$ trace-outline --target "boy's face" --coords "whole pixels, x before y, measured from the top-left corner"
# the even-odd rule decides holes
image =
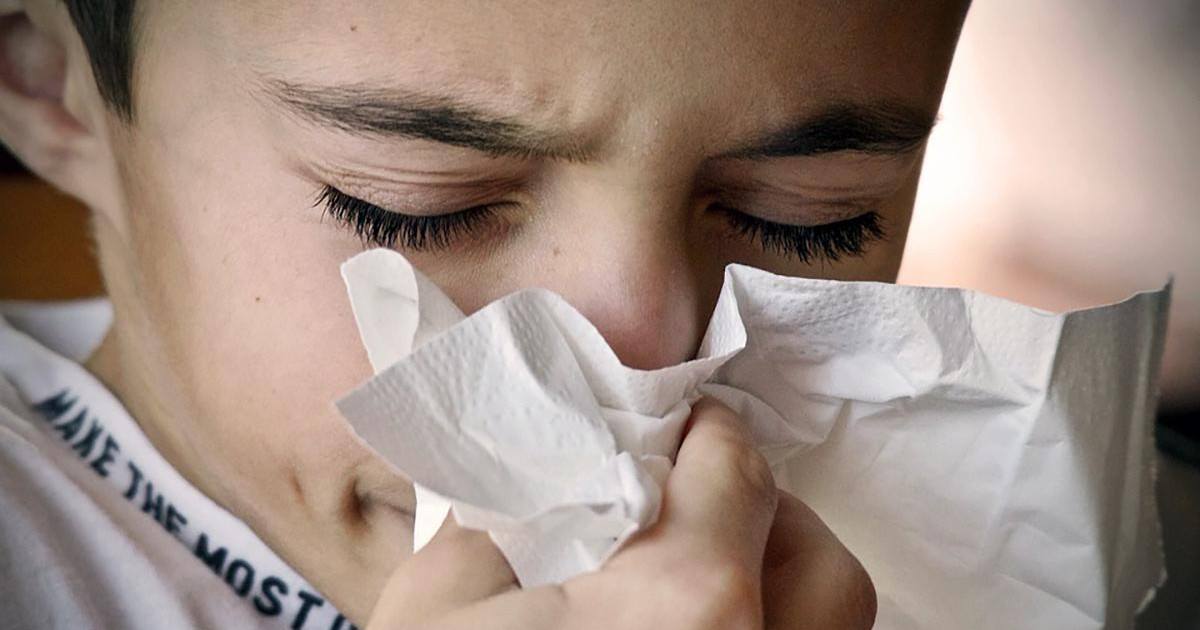
[[[917,183],[924,136],[935,115],[966,2],[952,0],[819,2],[793,0],[594,2],[576,0],[143,2],[139,8],[132,127],[112,133],[120,200],[97,220],[101,255],[117,314],[115,333],[94,361],[159,446],[197,485],[242,518],[351,616],[363,619],[384,578],[409,549],[410,486],[357,441],[331,403],[370,375],[339,273],[339,263],[364,248],[354,226],[395,246],[469,311],[516,289],[538,285],[560,293],[592,320],[629,365],[652,368],[686,360],[695,351],[728,263],[741,262],[786,275],[889,281],[897,272]]]

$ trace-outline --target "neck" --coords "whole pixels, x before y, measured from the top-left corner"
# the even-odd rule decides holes
[[[116,396],[156,450],[193,485],[219,504],[224,504],[222,486],[217,481],[201,473],[199,453],[188,447],[189,441],[177,429],[182,423],[167,422],[172,416],[168,410],[175,407],[167,405],[145,376],[146,372],[138,367],[144,363],[137,360],[137,351],[126,344],[118,321],[113,326],[94,352],[82,365]]]

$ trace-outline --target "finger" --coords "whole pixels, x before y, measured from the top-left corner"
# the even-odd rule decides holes
[[[516,588],[516,578],[506,560],[485,533],[459,527],[451,514],[445,521],[437,533],[425,547],[402,564],[385,585],[371,616],[371,627],[390,628],[436,618],[461,607]]]
[[[769,535],[763,566],[764,617],[767,629],[801,630],[823,628],[865,629],[872,627],[876,613],[876,595],[870,578],[860,563],[818,516],[815,512],[797,498],[781,491],[774,522]]]
[[[660,526],[655,528],[663,536],[680,536],[695,539],[705,548],[733,553],[741,564],[759,575],[768,533],[772,522],[777,499],[772,474],[766,461],[751,445],[743,422],[731,409],[707,397],[696,404],[673,470],[667,480]]]

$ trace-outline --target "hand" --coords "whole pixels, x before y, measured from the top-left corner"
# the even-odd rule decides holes
[[[382,591],[367,628],[371,630],[512,628],[524,630],[559,629],[733,630],[742,629],[870,629],[875,615],[875,595],[871,582],[858,562],[809,508],[791,496],[776,490],[766,461],[749,445],[739,418],[727,407],[706,399],[696,405],[673,471],[668,478],[659,522],[630,542],[599,571],[579,576],[560,585],[521,590],[503,557],[483,533],[462,529],[449,520],[429,544],[399,568]]]

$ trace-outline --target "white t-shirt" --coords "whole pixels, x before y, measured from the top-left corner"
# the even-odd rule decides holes
[[[240,521],[187,482],[154,448],[117,399],[78,363],[95,348],[111,320],[111,310],[103,299],[55,305],[0,303],[0,628],[141,629],[212,628],[287,628],[313,630],[348,630],[354,626]]]

